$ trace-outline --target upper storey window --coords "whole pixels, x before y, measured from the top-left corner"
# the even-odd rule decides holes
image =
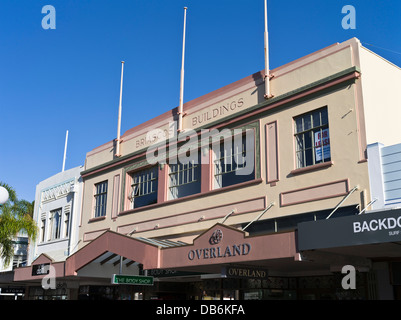
[[[298,116],[294,118],[295,132],[296,160],[297,168],[301,168],[329,161],[331,160],[329,128],[327,107],[326,107]]]
[[[158,168],[159,167],[155,166],[148,169],[138,171],[131,174],[132,179],[131,188],[131,192],[129,196],[131,203],[131,209],[137,208],[152,204],[157,203],[158,177]]]
[[[170,164],[169,167],[170,170],[169,175],[169,199],[174,199],[179,198],[193,194],[199,193],[201,190],[201,162],[200,153],[198,153],[198,159],[189,160],[184,163]]]
[[[60,238],[61,222],[61,216],[62,212],[61,209],[58,209],[51,212],[52,223],[51,240],[55,240]]]
[[[95,185],[95,201],[94,216],[97,217],[102,217],[106,215],[107,195],[108,182],[107,180],[100,183],[96,184]]]
[[[214,188],[216,189],[244,182],[255,179],[255,161],[254,135],[252,130],[247,130],[247,134],[240,134],[233,137],[227,141],[221,142],[219,146],[214,151]]]

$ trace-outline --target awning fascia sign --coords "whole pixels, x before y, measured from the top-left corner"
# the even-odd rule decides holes
[[[150,276],[130,275],[125,275],[113,274],[112,277],[112,284],[136,285],[142,285],[153,286],[154,282],[154,278]]]
[[[45,275],[49,274],[50,270],[50,263],[41,263],[43,264],[38,264],[32,265],[32,276]]]
[[[334,219],[305,222],[298,224],[298,245],[300,251],[328,248],[390,242],[396,242],[401,241],[401,209],[388,210],[378,211],[352,216],[343,217]]]
[[[250,267],[237,265],[238,266],[232,265],[228,266],[224,266],[222,269],[222,277],[227,278],[253,279],[267,279],[268,277],[268,273],[267,269],[263,268]]]
[[[250,261],[258,261],[283,258],[295,258],[297,254],[295,236],[295,232],[280,233],[257,236],[249,236],[249,234],[236,228],[217,223],[194,239],[193,244],[179,247],[162,249],[161,268],[171,269],[175,268],[196,267],[203,265],[234,264]]]

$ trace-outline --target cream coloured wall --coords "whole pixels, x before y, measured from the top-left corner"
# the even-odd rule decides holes
[[[401,132],[399,128],[399,124],[401,117],[401,97],[399,93],[401,85],[401,68],[384,59],[361,45],[360,50],[360,57],[362,73],[362,77],[361,81],[362,85],[363,101],[365,112],[367,143],[369,144],[379,142],[379,141],[385,145],[391,145],[399,143],[401,139]]]

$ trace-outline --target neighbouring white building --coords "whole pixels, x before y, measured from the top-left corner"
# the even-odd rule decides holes
[[[14,268],[19,267],[25,266],[27,261],[28,235],[24,232],[20,232],[17,236],[17,237],[13,239],[14,249],[14,255],[12,260],[7,266],[2,258],[1,260],[0,258],[0,272],[5,272],[12,271]]]
[[[385,146],[380,143],[376,143],[368,145],[367,150],[369,161],[369,169],[370,185],[372,204],[372,209],[377,210],[390,209],[397,208],[401,208],[401,143],[389,146]]]
[[[0,300],[14,300],[21,299],[25,291],[24,287],[12,283],[13,279],[14,271],[13,273],[14,268],[22,267],[26,265],[27,259],[28,241],[28,237],[25,232],[21,232],[13,239],[14,249],[14,254],[13,258],[10,263],[6,265],[3,259],[0,259]]]
[[[82,181],[80,173],[83,169],[83,165],[74,168],[61,172],[40,182],[36,188],[34,218],[39,228],[38,236],[36,240],[31,243],[28,256],[28,265],[31,265],[33,261],[43,254],[56,261],[63,261],[78,248],[78,231],[82,194]]]

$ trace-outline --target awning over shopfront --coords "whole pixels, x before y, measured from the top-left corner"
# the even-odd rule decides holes
[[[20,281],[41,280],[51,272],[51,276],[56,277],[64,277],[64,261],[58,262],[55,261],[46,254],[41,254],[38,258],[33,261],[31,265],[26,267],[22,267],[14,269],[14,281]]]
[[[216,224],[211,228],[204,232],[194,239],[193,244],[184,246],[168,248],[162,250],[161,261],[161,268],[185,268],[196,267],[202,269],[200,266],[218,266],[237,263],[258,264],[271,260],[284,259],[297,260],[297,256],[295,232],[290,232],[256,236],[249,236],[247,232],[222,224]]]
[[[67,259],[65,265],[65,276],[80,275],[79,270],[90,264],[119,263],[119,257],[123,257],[124,263],[128,265],[134,262],[142,264],[144,270],[164,269],[189,270],[199,272],[209,272],[220,271],[222,265],[241,263],[245,264],[262,264],[267,261],[281,261],[285,259],[293,262],[298,260],[295,232],[280,233],[260,236],[250,236],[245,232],[238,229],[221,224],[217,224],[195,238],[192,244],[174,241],[142,238],[134,238],[110,231],[107,231]]]
[[[301,251],[315,249],[339,247],[372,244],[401,242],[401,209],[392,209],[394,210],[372,211],[369,213],[352,216],[301,223],[298,226],[298,230],[299,248]]]
[[[77,275],[78,271],[90,263],[95,261],[101,264],[119,256],[123,258],[126,264],[130,263],[130,261],[137,262],[143,265],[143,269],[152,269],[159,268],[160,264],[160,248],[157,244],[141,241],[141,240],[110,231],[107,231],[69,257],[66,261],[65,272],[66,276],[70,276]]]
[[[112,273],[118,273],[120,267],[130,274],[138,274],[138,265],[145,270],[176,270],[203,273],[220,273],[223,266],[236,265],[250,265],[276,268],[281,269],[285,266],[293,269],[295,264],[299,267],[299,255],[296,248],[296,236],[294,231],[289,232],[255,236],[250,236],[244,231],[222,224],[217,224],[195,238],[192,244],[172,241],[142,238],[135,238],[110,231],[105,232],[69,257],[65,261],[57,262],[43,254],[35,260],[31,266],[16,269],[14,281],[27,281],[43,279],[48,273],[50,266],[54,267],[56,278],[70,278],[89,277],[110,278]]]
[[[388,209],[390,210],[373,211],[358,215],[300,223],[298,226],[298,248],[302,255],[306,260],[325,261],[332,265],[334,264],[338,265],[351,264],[364,267],[369,267],[371,261],[378,261],[388,259],[401,258],[401,209]]]

